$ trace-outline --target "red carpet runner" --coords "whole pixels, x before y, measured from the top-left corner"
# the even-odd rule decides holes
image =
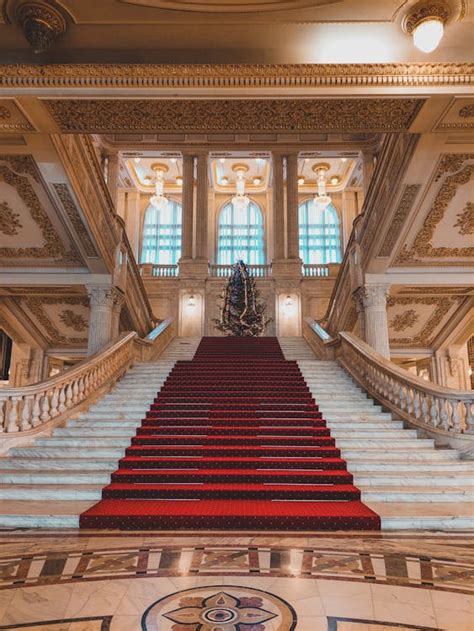
[[[352,478],[294,360],[286,362],[276,338],[203,338],[193,361],[178,361],[143,421],[112,478],[111,484],[104,488],[102,500],[80,516],[81,528],[158,529],[331,530],[380,530],[380,517],[360,501],[360,492],[352,483]]]

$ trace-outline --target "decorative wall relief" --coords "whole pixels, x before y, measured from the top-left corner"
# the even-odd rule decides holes
[[[378,257],[389,257],[394,246],[400,235],[401,231],[412,208],[421,186],[420,184],[413,184],[411,185],[405,185],[399,202],[387,233],[381,246],[378,253]]]
[[[30,312],[44,329],[51,345],[74,345],[83,346],[87,341],[87,335],[79,337],[70,337],[62,333],[58,329],[58,324],[62,323],[66,326],[72,328],[77,332],[84,331],[88,328],[88,324],[83,315],[67,309],[57,315],[57,324],[44,308],[49,305],[62,305],[89,307],[89,300],[84,296],[77,297],[35,297],[19,298],[15,299],[20,306],[25,310]],[[85,322],[84,329],[82,327]]]
[[[67,185],[62,183],[52,184],[61,202],[64,209],[83,245],[85,253],[89,257],[97,257],[98,255],[87,230],[84,225],[78,209],[72,197]]]
[[[467,118],[474,117],[474,104],[468,104],[470,105],[466,105],[459,110],[459,116],[462,118]]]
[[[10,207],[7,202],[0,202],[0,232],[8,236],[18,235],[18,229],[22,228],[22,225],[18,219],[20,215],[14,212]]]

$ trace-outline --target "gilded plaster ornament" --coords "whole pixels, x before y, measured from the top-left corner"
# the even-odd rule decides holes
[[[54,184],[52,185],[57,194],[67,215],[71,222],[78,236],[86,254],[89,257],[97,257],[98,255],[87,230],[84,225],[78,209],[72,197],[67,185],[62,183]]]
[[[17,4],[16,11],[16,17],[23,31],[25,37],[35,53],[41,53],[48,49],[58,38],[66,32],[67,24],[65,17],[56,3],[49,2],[47,3],[41,0],[35,1],[25,0]]]
[[[390,328],[397,332],[401,332],[409,328],[411,328],[419,321],[419,315],[414,309],[410,309],[400,314],[395,315],[389,323]]]
[[[458,219],[454,226],[459,228],[459,234],[464,235],[469,235],[474,234],[474,202],[467,202],[465,209],[460,213],[457,214]]]
[[[469,118],[474,117],[474,104],[470,104],[463,106],[459,111],[459,116],[463,118]]]
[[[5,120],[10,119],[12,115],[9,109],[6,107],[2,105],[0,105],[0,120]]]
[[[416,198],[421,188],[421,184],[415,184],[411,185],[405,185],[401,198],[396,209],[388,231],[380,248],[377,257],[389,257],[394,246],[400,235],[401,231],[412,208]]]
[[[5,235],[10,236],[19,235],[18,229],[23,227],[19,220],[19,214],[14,212],[10,207],[7,202],[0,202],[0,231]]]
[[[82,315],[74,313],[71,309],[66,309],[60,313],[59,317],[60,321],[68,327],[73,329],[78,332],[85,331],[88,327],[88,323],[86,319]]]
[[[58,305],[75,306],[79,305],[84,307],[88,307],[88,301],[86,297],[77,297],[35,297],[17,298],[14,300],[33,314],[45,330],[48,337],[52,345],[60,344],[71,345],[83,345],[85,341],[86,337],[69,337],[60,333],[43,308],[48,305]]]

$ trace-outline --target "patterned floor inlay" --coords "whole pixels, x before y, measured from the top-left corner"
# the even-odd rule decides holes
[[[160,533],[89,533],[44,531],[0,532],[0,630],[55,631],[474,631],[474,552],[471,533],[401,533],[379,534],[343,533],[312,535],[297,534],[256,536],[229,533],[222,536],[164,535]]]
[[[143,631],[292,631],[296,624],[296,615],[291,606],[283,600],[268,592],[243,587],[227,586],[206,586],[183,591],[167,596],[153,604],[144,614],[142,622]]]

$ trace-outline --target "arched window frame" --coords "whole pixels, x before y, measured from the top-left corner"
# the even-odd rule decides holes
[[[317,264],[340,263],[342,259],[342,223],[340,213],[336,205],[332,202],[324,212],[330,211],[337,220],[337,224],[315,223],[310,223],[309,218],[310,206],[314,197],[308,197],[301,200],[298,205],[299,248],[300,256],[304,264]],[[320,239],[327,242],[317,247],[311,247],[309,243],[311,226],[325,226],[321,231]],[[301,212],[303,207],[306,207],[308,215],[308,222],[301,221]],[[327,231],[327,227],[332,225],[336,227],[333,233]],[[306,230],[301,228],[306,224]],[[316,239],[318,234],[316,231],[315,235]],[[316,255],[319,251],[320,256]]]
[[[256,239],[258,243],[257,247],[252,250],[259,255],[251,257],[251,261],[248,256],[240,257],[246,264],[256,265],[265,264],[266,260],[265,227],[265,212],[261,205],[250,197],[250,206],[255,207],[259,214],[260,223],[257,227],[257,232]],[[232,264],[236,262],[232,256],[226,257],[228,259],[224,261],[221,254],[224,250],[221,246],[222,235],[221,232],[221,222],[222,214],[228,207],[232,208],[231,198],[227,198],[221,205],[216,214],[216,263],[221,265]],[[250,237],[253,235],[249,234],[246,236]],[[235,247],[233,251],[238,250]]]
[[[140,263],[149,263],[161,265],[173,264],[177,264],[181,256],[182,248],[182,225],[183,209],[181,200],[169,197],[169,202],[174,205],[174,212],[179,211],[179,221],[168,225],[178,227],[171,240],[175,242],[176,246],[168,250],[172,252],[174,251],[174,255],[170,257],[170,261],[160,260],[159,253],[167,250],[166,248],[160,248],[160,240],[164,240],[166,235],[160,233],[161,222],[157,224],[158,227],[156,237],[157,247],[152,251],[156,252],[156,260],[150,260],[151,257],[145,257],[145,252],[144,248],[145,240],[145,230],[147,226],[147,212],[154,207],[149,202],[145,207],[143,212],[141,226],[140,255]],[[157,212],[162,212],[158,210]]]

